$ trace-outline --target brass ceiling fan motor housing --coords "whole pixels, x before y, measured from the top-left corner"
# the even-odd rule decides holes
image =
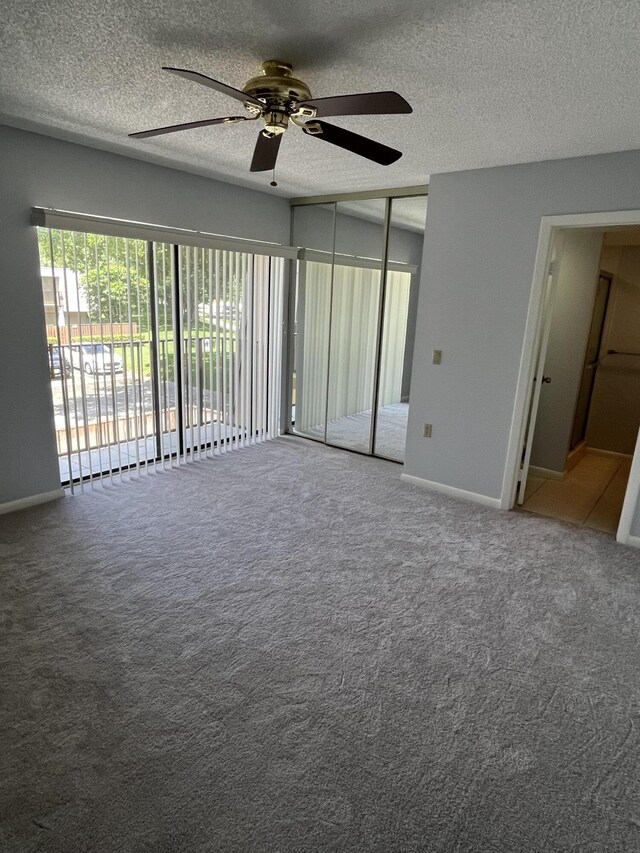
[[[268,60],[262,63],[262,73],[252,78],[244,85],[243,92],[256,98],[266,98],[269,105],[279,103],[284,105],[293,101],[299,102],[311,99],[311,93],[307,85],[302,81],[291,76],[293,67],[288,63],[277,60]]]
[[[243,90],[246,94],[265,101],[266,109],[262,113],[265,126],[265,135],[272,136],[282,134],[287,128],[290,116],[294,110],[296,103],[309,100],[312,96],[309,87],[302,81],[291,76],[292,72],[292,65],[278,60],[268,60],[262,63],[262,73],[252,78],[244,85]],[[258,107],[250,103],[245,106],[249,111],[257,115],[261,112]]]

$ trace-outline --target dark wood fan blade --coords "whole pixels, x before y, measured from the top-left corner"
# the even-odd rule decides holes
[[[265,107],[263,102],[235,88],[207,76],[194,71],[169,67],[164,67],[161,69],[201,84],[230,96],[245,103],[249,102],[261,107]]]
[[[250,169],[251,172],[266,171],[272,170],[275,166],[282,136],[282,134],[271,137],[267,137],[261,132],[258,136],[254,152]]]
[[[310,135],[345,149],[382,165],[389,165],[395,162],[402,156],[401,152],[384,145],[378,142],[345,129],[325,122],[313,120],[302,127],[304,132]]]
[[[318,116],[382,114],[393,114],[412,113],[412,108],[406,100],[396,92],[390,91],[384,91],[313,99],[300,103],[299,106],[306,106],[315,108]]]
[[[130,138],[144,138],[171,133],[179,131],[221,124],[232,124],[241,122],[254,120],[254,117],[236,116],[231,117],[225,117],[191,122],[157,128],[129,134]]]

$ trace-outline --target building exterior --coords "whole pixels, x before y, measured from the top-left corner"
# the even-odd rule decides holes
[[[88,303],[79,284],[77,273],[69,269],[45,267],[41,267],[40,271],[42,280],[43,296],[45,312],[45,322],[47,326],[47,337],[56,336],[56,326],[62,327],[75,325],[88,324],[90,320]]]

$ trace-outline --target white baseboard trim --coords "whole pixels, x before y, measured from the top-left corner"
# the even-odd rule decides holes
[[[54,500],[64,496],[64,490],[61,488],[56,490],[0,504],[0,515],[24,509]]]
[[[630,535],[627,538],[626,542],[622,543],[636,548],[640,548],[640,536]]]
[[[633,454],[612,451],[591,447],[587,447],[587,454],[605,457],[617,458],[621,459],[630,460],[633,458]]]
[[[587,450],[586,442],[584,439],[578,446],[568,453],[565,465],[565,473],[567,473],[580,461],[585,457]]]
[[[561,480],[564,478],[564,472],[560,472],[550,469],[530,465],[529,470],[529,474],[533,476],[541,477],[546,479]]]
[[[448,496],[473,502],[496,509],[501,509],[501,502],[499,498],[495,498],[461,489],[444,484],[403,473],[401,479],[411,484],[437,492]]]

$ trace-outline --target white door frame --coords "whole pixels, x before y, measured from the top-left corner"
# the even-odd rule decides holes
[[[536,344],[541,333],[541,328],[544,288],[551,258],[552,241],[555,232],[562,229],[595,228],[640,225],[640,210],[543,216],[541,220],[540,230],[517,385],[500,501],[500,509],[512,509],[515,504],[522,449],[530,400],[533,389],[533,379],[536,366],[535,362]],[[630,536],[630,527],[640,488],[640,438],[639,434],[617,537],[617,541],[640,546],[640,537]]]
[[[633,458],[626,492],[616,537],[617,541],[623,544],[633,545],[640,548],[640,536],[635,536],[631,534],[631,527],[640,491],[640,429],[639,431]]]

